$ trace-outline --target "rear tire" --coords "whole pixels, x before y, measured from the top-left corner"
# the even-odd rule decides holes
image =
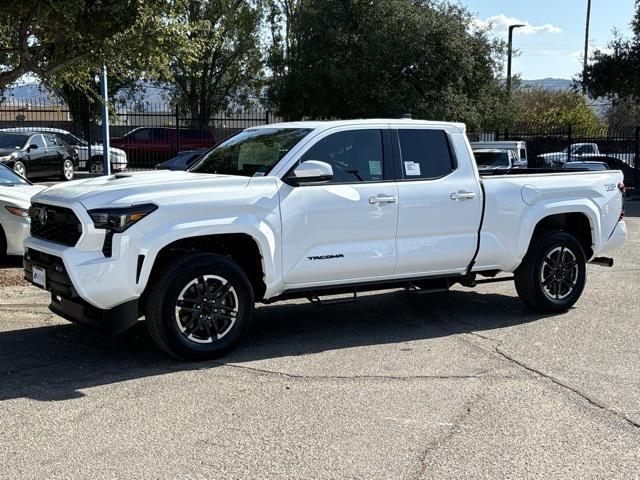
[[[583,292],[586,281],[586,258],[583,247],[573,235],[559,231],[546,233],[532,240],[530,247],[522,263],[515,272],[515,287],[520,298],[529,308],[542,313],[557,313],[565,311],[572,307],[578,300]]]
[[[61,179],[66,181],[70,181],[73,180],[75,173],[75,166],[73,161],[69,159],[63,161],[62,168]]]
[[[146,311],[146,323],[150,334],[157,346],[167,353],[183,360],[200,361],[219,357],[234,348],[249,327],[254,308],[254,293],[250,282],[245,273],[229,258],[216,254],[194,254],[177,259],[164,268],[155,279],[150,288]]]
[[[13,171],[19,175],[20,175],[25,178],[27,178],[27,172],[25,164],[21,161],[15,161],[13,167]]]

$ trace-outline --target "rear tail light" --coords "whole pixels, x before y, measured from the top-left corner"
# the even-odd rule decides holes
[[[624,182],[619,182],[618,187],[622,195],[622,202],[621,211],[620,215],[619,220],[620,221],[624,219],[625,209],[625,191],[626,191]]]

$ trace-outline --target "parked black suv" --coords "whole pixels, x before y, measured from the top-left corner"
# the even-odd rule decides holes
[[[26,178],[59,176],[63,180],[73,180],[78,157],[77,151],[52,134],[44,132],[40,133],[34,132],[25,133],[7,132],[0,132],[0,161],[20,175]]]

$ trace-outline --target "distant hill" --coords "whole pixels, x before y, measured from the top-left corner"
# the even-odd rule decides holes
[[[45,89],[39,83],[30,83],[26,84],[18,85],[5,89],[3,98],[14,98],[20,100],[26,100],[46,102],[56,98],[55,95]],[[141,103],[146,105],[149,110],[163,109],[167,102],[167,90],[155,87],[147,86],[143,94],[138,94],[137,98]],[[521,84],[526,87],[539,87],[551,90],[567,90],[572,88],[573,80],[551,78],[544,78],[546,79],[522,80]],[[124,94],[120,97],[124,100]]]
[[[5,89],[0,98],[23,100],[46,102],[57,99],[56,95],[50,92],[37,83],[27,83],[29,84],[16,85]],[[151,87],[145,87],[145,93],[136,96],[141,102],[146,104],[150,110],[154,110],[154,107],[164,106],[167,102],[166,95],[167,91],[161,88]],[[119,96],[121,99],[125,100],[125,95]]]
[[[521,84],[526,87],[537,87],[546,89],[551,90],[568,90],[572,88],[573,84],[573,80],[550,78],[543,78],[545,79],[527,80],[522,80]]]

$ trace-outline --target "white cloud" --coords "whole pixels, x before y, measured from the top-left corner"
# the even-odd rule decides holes
[[[534,25],[529,22],[513,17],[508,17],[504,14],[500,14],[495,16],[490,17],[485,20],[478,19],[474,20],[474,25],[479,28],[489,28],[495,33],[500,33],[507,32],[510,25],[519,24],[525,25],[526,26],[516,29],[515,32],[521,34],[530,35],[542,33],[561,33],[563,30],[559,27],[550,23],[539,25]]]
[[[589,58],[597,50],[605,54],[609,54],[613,53],[613,49],[606,46],[603,46],[591,44],[589,46]],[[570,54],[570,58],[573,62],[581,64],[583,63],[584,51],[575,51]]]

